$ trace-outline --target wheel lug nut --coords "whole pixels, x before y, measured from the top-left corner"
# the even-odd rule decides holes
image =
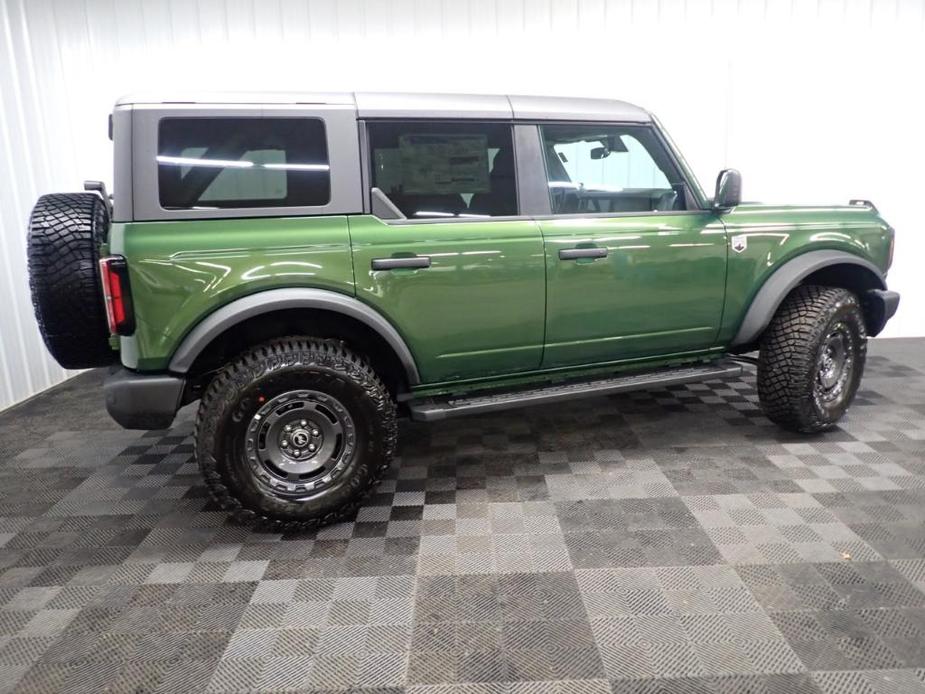
[[[288,432],[292,430],[292,426],[287,424],[284,428],[284,430]]]
[[[319,436],[320,432],[318,431],[320,430],[314,429],[312,431],[312,436]]]
[[[296,450],[293,450],[292,455],[297,458],[300,457],[301,453],[298,449],[294,449]]]
[[[308,449],[310,451],[315,451],[316,447],[315,444],[309,444]]]
[[[281,441],[281,446],[283,447],[287,447],[288,445],[288,441],[284,439],[284,440]]]
[[[303,419],[303,420],[300,421],[300,425],[303,427],[305,427],[307,425],[307,421]]]

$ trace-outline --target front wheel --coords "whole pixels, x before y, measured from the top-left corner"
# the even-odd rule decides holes
[[[303,338],[273,340],[246,353],[216,375],[204,394],[197,416],[195,437],[196,458],[213,497],[240,521],[260,521],[289,529],[308,529],[351,518],[365,495],[375,486],[389,466],[397,440],[396,408],[385,386],[365,360],[334,341]]]
[[[761,339],[757,384],[760,403],[767,417],[785,429],[803,433],[815,433],[832,428],[849,407],[854,398],[862,376],[866,357],[866,331],[862,312],[857,296],[845,289],[819,286],[802,286],[794,290],[781,305]]]

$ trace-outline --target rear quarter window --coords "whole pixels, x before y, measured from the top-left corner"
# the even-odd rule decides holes
[[[330,203],[330,169],[324,122],[316,118],[198,118],[165,118],[160,121],[158,132],[158,194],[161,207],[168,210],[322,206]]]

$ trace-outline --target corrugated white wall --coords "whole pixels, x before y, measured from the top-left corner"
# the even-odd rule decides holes
[[[900,235],[891,282],[905,297],[888,335],[925,335],[925,250],[923,214],[925,148],[922,73],[925,68],[925,9],[919,0],[343,0],[0,0],[0,383],[0,409],[68,376],[45,354],[32,317],[25,266],[24,229],[34,199],[44,192],[78,190],[84,178],[111,180],[111,145],[106,136],[106,117],[118,95],[133,91],[199,89],[472,91],[607,96],[638,102],[660,115],[708,189],[721,166],[736,166],[744,172],[746,198],[770,201],[845,202],[851,197],[873,198]]]

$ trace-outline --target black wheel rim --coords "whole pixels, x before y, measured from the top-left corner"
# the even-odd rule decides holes
[[[837,323],[823,340],[817,363],[814,392],[817,402],[822,405],[829,405],[840,400],[847,391],[854,368],[854,355],[852,347],[853,343],[851,334],[847,325],[843,323]]]
[[[356,428],[350,413],[336,398],[321,392],[309,390],[296,390],[280,394],[265,403],[252,415],[245,434],[245,451],[248,462],[258,480],[279,495],[297,498],[317,495],[334,485],[351,461],[356,445]]]

